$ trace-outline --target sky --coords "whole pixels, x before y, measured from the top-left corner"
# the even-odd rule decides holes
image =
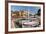
[[[12,11],[22,10],[26,10],[33,13],[34,14],[35,14],[39,11],[37,10],[40,9],[40,7],[34,6],[20,6],[12,5],[11,8]]]

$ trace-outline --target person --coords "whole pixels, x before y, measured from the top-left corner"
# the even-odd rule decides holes
[[[14,22],[15,20],[13,16],[11,19],[11,28],[15,28]]]

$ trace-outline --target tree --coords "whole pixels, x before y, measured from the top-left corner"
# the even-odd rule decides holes
[[[37,13],[38,16],[40,16],[41,9],[39,9]]]

